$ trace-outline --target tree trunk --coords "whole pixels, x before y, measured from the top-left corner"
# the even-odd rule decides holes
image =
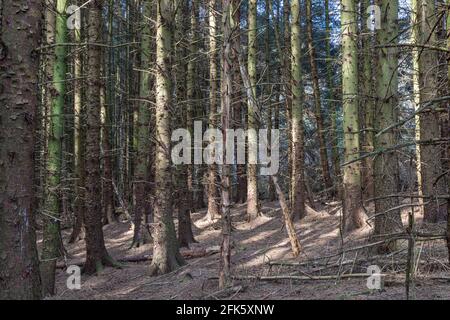
[[[326,64],[328,95],[328,105],[330,113],[330,133],[329,135],[332,147],[331,151],[332,155],[333,171],[336,186],[335,191],[337,191],[339,198],[342,198],[341,185],[341,175],[339,145],[337,126],[337,116],[338,118],[336,103],[336,91],[333,79],[333,73],[331,49],[331,26],[329,10],[329,0],[325,0],[325,30],[326,42],[325,47],[327,63]]]
[[[217,77],[218,79],[217,70],[217,25],[215,13],[216,11],[216,0],[209,0],[209,46],[209,64],[210,98],[209,121],[209,125],[210,129],[217,129],[217,117],[218,113],[217,102]],[[208,168],[208,217],[210,220],[214,220],[218,218],[220,214],[219,210],[220,210],[218,202],[219,200],[218,187],[218,179],[217,164],[210,164]],[[214,155],[212,155],[213,159]]]
[[[292,17],[291,20],[291,48],[292,52],[291,71],[292,85],[291,83],[292,99],[292,117],[291,121],[292,135],[292,169],[291,184],[292,192],[291,205],[293,218],[297,219],[301,219],[306,215],[305,204],[305,192],[304,187],[305,183],[304,166],[304,138],[303,115],[303,101],[304,97],[302,76],[301,71],[301,55],[300,22],[300,4],[299,0],[292,0],[290,9]]]
[[[234,14],[233,19],[236,23],[236,30],[235,34],[232,38],[232,60],[233,80],[232,103],[234,107],[234,129],[245,129],[246,115],[242,100],[242,83],[239,62],[239,57],[238,52],[240,51],[241,41],[240,25],[239,25],[241,18],[241,0],[232,0],[231,3],[232,7],[232,11]],[[237,186],[235,196],[235,202],[242,204],[247,201],[247,178],[246,171],[247,169],[245,164],[237,164]]]
[[[362,19],[361,23],[363,32],[362,39],[362,70],[362,89],[363,95],[360,104],[363,115],[364,123],[364,131],[362,145],[362,151],[366,153],[370,153],[374,151],[374,121],[375,101],[372,97],[374,96],[373,75],[374,65],[375,61],[372,48],[373,44],[372,41],[373,37],[372,34],[368,28],[366,22],[369,17],[367,10],[370,4],[370,0],[363,0],[361,3],[361,15]],[[373,157],[366,157],[362,163],[362,174],[363,196],[364,199],[370,199],[374,197],[373,164]]]
[[[418,152],[418,162],[419,190],[420,195],[426,197],[441,195],[446,193],[445,179],[438,179],[442,173],[441,150],[439,145],[435,144],[419,144],[417,148]],[[415,55],[418,72],[418,85],[419,93],[418,97],[419,107],[425,103],[438,97],[438,92],[439,84],[436,70],[438,69],[438,59],[437,52],[433,49],[420,48],[419,53]],[[436,18],[436,12],[434,0],[417,0],[414,10],[416,14],[417,28],[415,32],[417,45],[436,45],[436,38],[435,29],[437,21]],[[420,113],[416,125],[416,138],[421,141],[431,140],[440,137],[439,118],[439,113],[434,110]],[[423,209],[424,221],[429,222],[437,222],[444,219],[446,214],[445,202],[429,198],[424,200]]]
[[[341,7],[342,43],[342,77],[343,105],[344,115],[343,124],[344,128],[345,162],[351,161],[357,159],[360,151],[358,101],[358,56],[356,38],[357,31],[356,8],[354,0],[343,0]],[[343,192],[343,226],[350,231],[359,228],[363,226],[362,196],[360,162],[358,161],[344,167]]]
[[[149,175],[149,156],[151,152],[150,133],[149,127],[151,119],[151,104],[147,101],[151,101],[152,92],[151,91],[153,79],[149,72],[151,66],[152,42],[151,36],[153,29],[149,20],[155,18],[152,1],[144,1],[143,18],[143,28],[141,37],[140,69],[144,70],[140,75],[140,91],[139,95],[141,99],[146,100],[139,103],[138,115],[137,116],[135,132],[136,136],[136,155],[134,169],[134,233],[132,246],[134,245],[139,246],[146,243],[149,238],[147,228],[142,225],[143,221],[150,213],[150,200],[147,194],[147,187]]]
[[[248,22],[249,26],[248,37],[248,71],[251,89],[253,93],[253,97],[257,98],[256,82],[257,84],[257,4],[257,0],[249,0]],[[255,219],[259,213],[258,180],[258,168],[257,164],[253,164],[247,159],[248,163],[247,168],[247,213],[249,221]],[[248,128],[249,132],[248,139],[249,150],[257,146],[257,131],[256,135],[250,134],[251,130],[258,130],[259,126],[259,116],[253,107],[253,103],[249,100],[248,107]],[[248,158],[250,158],[250,150],[249,152]]]
[[[101,48],[91,44],[88,48],[88,60],[87,65],[89,74],[87,91],[86,146],[85,177],[86,202],[85,202],[86,260],[83,270],[85,273],[90,274],[101,272],[104,266],[114,266],[115,263],[108,253],[105,246],[102,227],[101,188],[100,162],[101,114],[100,93],[101,79]],[[97,43],[101,42],[101,32],[102,10],[103,0],[94,0],[89,3],[88,26],[88,43]]]
[[[75,185],[74,216],[73,230],[70,236],[69,243],[73,243],[84,238],[84,213],[85,209],[84,204],[84,191],[85,179],[84,172],[85,138],[85,133],[83,129],[85,126],[85,109],[82,102],[82,92],[83,88],[81,79],[82,75],[82,55],[79,46],[77,46],[75,51],[73,60],[74,84],[73,94],[74,114],[74,129],[73,133],[74,149],[74,175],[76,179]],[[76,44],[81,43],[81,29],[74,29],[74,39]]]
[[[376,133],[398,121],[398,71],[397,67],[398,63],[398,48],[385,48],[378,51],[377,97],[378,101],[374,120]],[[374,163],[374,177],[375,197],[381,197],[398,193],[399,177],[399,168],[397,154],[394,150],[394,152],[385,152],[375,158]],[[398,0],[380,0],[378,3],[381,9],[383,23],[377,33],[377,41],[378,45],[390,43],[397,43],[398,27]],[[375,218],[374,234],[388,234],[394,232],[401,231],[403,226],[400,214],[400,210],[394,210],[386,214],[380,215]],[[375,137],[375,150],[382,150],[394,146],[398,143],[398,139],[399,133],[394,129]],[[398,198],[392,197],[384,199],[375,200],[375,211],[377,214],[391,210],[399,205]],[[395,243],[390,243],[385,246],[381,246],[377,249],[382,252],[396,250]]]
[[[329,166],[326,143],[325,140],[325,132],[322,111],[319,78],[316,61],[316,55],[313,36],[312,5],[312,0],[306,0],[305,4],[306,10],[307,37],[309,58],[313,88],[315,111],[315,115],[317,127],[317,132],[319,144],[320,160],[322,172],[322,176],[324,183],[326,189],[331,189],[333,185],[330,173]]]
[[[3,0],[0,15],[0,101],[2,106],[0,110],[1,123],[0,128],[0,299],[15,299],[20,300],[41,298],[41,290],[36,243],[34,212],[32,211],[34,198],[33,175],[33,162],[35,123],[38,102],[37,93],[39,62],[35,49],[39,47],[42,17],[42,1],[18,0]]]
[[[48,134],[48,148],[46,166],[46,184],[43,207],[44,213],[44,217],[43,221],[44,225],[41,271],[43,296],[55,295],[55,279],[56,261],[63,253],[63,249],[62,240],[60,234],[60,224],[62,204],[61,203],[61,191],[62,145],[64,121],[63,115],[64,111],[66,88],[66,66],[67,46],[58,46],[58,44],[67,43],[67,19],[66,10],[67,4],[66,0],[57,0],[56,5],[56,13],[55,25],[47,26],[55,29],[55,44],[57,45],[54,52],[55,58],[53,72],[53,81],[50,93],[52,97],[51,101],[50,112],[50,128]]]
[[[222,55],[222,71],[221,98],[222,116],[221,120],[223,140],[223,145],[226,146],[227,136],[227,131],[230,127],[230,115],[231,99],[233,87],[232,82],[232,69],[231,65],[232,53],[232,45],[231,40],[233,27],[236,28],[238,22],[233,19],[231,0],[222,0],[222,30],[223,34]],[[231,209],[231,190],[230,165],[224,161],[222,167],[222,186],[221,193],[222,215],[222,239],[220,255],[219,276],[219,288],[223,289],[231,284]],[[223,148],[223,159],[226,159],[226,148]]]
[[[157,55],[156,88],[156,138],[155,189],[154,221],[152,233],[154,240],[154,250],[152,263],[150,267],[150,275],[166,274],[178,268],[184,264],[184,260],[180,254],[172,214],[171,166],[170,161],[171,157],[170,150],[171,141],[170,130],[171,112],[170,114],[171,100],[170,61],[172,38],[172,23],[174,19],[174,5],[173,1],[167,0],[159,0],[157,3],[157,28],[156,39],[157,47],[156,51]]]

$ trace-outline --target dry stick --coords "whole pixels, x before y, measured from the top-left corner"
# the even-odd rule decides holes
[[[292,221],[290,209],[287,203],[284,195],[282,190],[278,183],[277,176],[272,176],[272,182],[274,186],[279,199],[280,205],[282,209],[284,219],[291,245],[293,254],[296,258],[300,253],[301,247],[298,239],[296,233],[294,225]]]

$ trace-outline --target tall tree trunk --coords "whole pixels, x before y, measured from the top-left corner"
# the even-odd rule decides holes
[[[365,153],[370,153],[374,151],[374,121],[375,101],[372,97],[374,96],[373,75],[373,64],[375,63],[373,53],[372,34],[368,28],[366,22],[369,17],[367,10],[370,5],[370,0],[361,0],[361,15],[362,19],[361,23],[363,32],[362,39],[362,78],[362,88],[363,96],[360,101],[361,111],[363,112],[364,126],[364,132],[362,144],[362,148]],[[367,157],[363,160],[362,167],[362,174],[363,196],[366,199],[370,199],[374,197],[373,164],[373,160],[371,157]]]
[[[326,189],[331,189],[333,184],[330,173],[325,136],[324,122],[323,120],[320,88],[318,71],[316,61],[316,55],[313,36],[312,5],[312,0],[306,0],[305,4],[306,10],[307,39],[308,45],[309,58],[313,88],[315,111],[315,115],[317,127],[317,132],[319,144],[320,160],[322,172],[322,176],[324,183]]]
[[[217,77],[218,79],[217,70],[217,35],[216,8],[216,0],[209,0],[208,15],[209,13],[209,23],[208,27],[209,33],[209,64],[210,72],[209,70],[210,91],[209,126],[211,130],[217,128],[217,116],[218,112],[217,103]],[[218,185],[218,179],[217,164],[210,164],[208,168],[208,216],[210,220],[218,219],[219,215],[219,197],[217,185]]]
[[[358,158],[360,150],[359,129],[358,98],[358,61],[356,37],[357,33],[357,25],[355,0],[343,0],[341,6],[342,44],[342,80],[343,102],[344,117],[343,121],[344,131],[345,157],[345,162],[349,162]],[[343,192],[343,225],[348,231],[363,227],[362,197],[361,180],[360,162],[356,161],[351,164],[344,167]]]
[[[230,127],[230,114],[232,90],[233,90],[231,61],[232,55],[232,43],[233,27],[236,27],[237,22],[233,18],[231,0],[222,0],[222,30],[223,34],[222,55],[222,67],[221,98],[222,116],[221,120],[223,140],[223,145],[226,146],[227,138],[227,131]],[[230,285],[231,279],[231,211],[231,190],[230,165],[224,161],[221,169],[222,177],[221,201],[222,207],[222,239],[220,256],[219,275],[219,288],[222,289]],[[223,148],[223,159],[226,159],[226,148]]]
[[[325,31],[326,41],[325,45],[326,57],[327,85],[329,94],[328,95],[328,106],[330,114],[330,132],[329,136],[331,141],[332,148],[331,149],[333,168],[333,173],[334,175],[336,188],[335,189],[341,199],[342,195],[340,190],[341,176],[340,159],[338,134],[337,125],[337,116],[338,118],[336,103],[337,98],[335,86],[333,79],[333,73],[331,47],[331,24],[330,17],[329,0],[325,0]]]
[[[378,101],[374,121],[376,133],[383,129],[394,123],[398,120],[398,73],[397,69],[398,61],[398,48],[383,48],[378,50],[378,63],[379,65],[377,77],[377,97]],[[396,194],[398,192],[399,178],[399,168],[397,154],[394,150],[394,152],[385,152],[375,158],[374,163],[374,179],[375,197],[378,198],[388,195]],[[375,218],[375,234],[387,234],[401,230],[403,226],[399,210],[392,209],[400,205],[397,197],[375,200],[375,213],[386,213]],[[380,6],[382,14],[382,20],[381,28],[377,33],[377,41],[378,45],[389,44],[396,44],[398,40],[397,36],[399,31],[398,26],[398,0],[379,0],[378,5]],[[398,137],[399,133],[394,129],[375,137],[375,150],[382,150],[394,146],[398,143]],[[395,250],[395,242],[378,248],[379,251]]]
[[[140,69],[144,70],[140,75],[140,82],[139,97],[144,100],[139,103],[135,132],[136,136],[136,152],[134,170],[134,233],[132,245],[140,246],[141,243],[145,244],[149,239],[147,228],[142,225],[143,221],[150,213],[150,207],[149,198],[146,191],[148,190],[147,186],[149,175],[149,156],[151,152],[150,133],[149,127],[151,119],[151,91],[153,79],[149,71],[151,66],[152,42],[151,36],[153,31],[150,20],[154,18],[153,1],[145,1],[142,20],[144,26],[142,30],[141,41],[140,64]]]
[[[116,264],[107,252],[105,245],[102,227],[101,192],[100,158],[101,126],[100,114],[101,110],[100,98],[101,74],[101,47],[94,45],[88,45],[88,60],[87,64],[89,75],[87,82],[88,86],[87,90],[86,143],[85,180],[86,201],[85,204],[86,209],[85,213],[86,245],[86,260],[83,271],[88,274],[92,274],[101,272],[104,266],[113,266]],[[88,42],[93,44],[101,42],[102,23],[102,10],[103,0],[94,0],[88,4],[89,11],[88,16]]]
[[[241,0],[232,0],[231,3],[232,7],[232,11],[234,14],[233,19],[236,23],[235,30],[236,30],[235,34],[232,38],[232,60],[233,80],[232,103],[234,107],[234,129],[244,129],[246,120],[246,112],[242,99],[242,82],[239,63],[239,57],[238,52],[240,51],[241,41],[241,32],[240,28],[241,12]],[[245,164],[237,164],[237,189],[235,195],[235,203],[245,203],[247,199],[247,174],[246,176],[247,169]]]
[[[273,120],[274,110],[273,106],[272,95],[273,87],[271,83],[271,73],[272,69],[271,64],[271,43],[270,39],[272,31],[270,22],[271,8],[270,0],[265,0],[265,21],[266,25],[265,29],[264,49],[265,63],[265,94],[264,98],[266,102],[267,106],[267,127],[268,133],[267,140],[270,144],[272,137],[272,130],[274,126]],[[275,188],[269,177],[267,184],[267,198],[271,201],[275,201]],[[271,148],[272,147],[268,146],[267,151],[269,156],[271,153]]]
[[[66,75],[66,64],[67,46],[57,44],[63,44],[67,42],[67,19],[66,10],[67,4],[66,0],[57,0],[56,5],[56,22],[55,26],[49,26],[55,28],[55,58],[53,72],[53,81],[50,94],[52,95],[50,110],[50,129],[48,135],[48,152],[46,164],[46,182],[45,195],[43,207],[44,213],[44,224],[41,272],[43,292],[44,296],[55,295],[55,279],[56,261],[63,254],[62,249],[63,249],[62,240],[60,234],[60,223],[62,205],[61,202],[61,189],[62,147],[64,120],[63,116],[65,103],[66,85],[65,79]]]
[[[176,236],[172,213],[171,167],[170,163],[171,155],[170,125],[171,117],[170,109],[171,103],[170,59],[172,47],[172,26],[171,24],[174,19],[174,3],[170,0],[157,0],[157,26],[156,41],[157,47],[156,51],[157,55],[156,88],[156,139],[155,190],[154,222],[152,233],[154,240],[153,260],[150,269],[150,274],[155,275],[168,273],[178,268],[184,264],[184,260],[179,252],[179,248]]]
[[[0,299],[39,299],[41,295],[41,285],[39,273],[33,208],[34,194],[33,163],[35,120],[38,105],[37,92],[39,61],[36,50],[39,46],[42,16],[42,1],[28,0],[2,0],[0,11],[0,101],[2,106],[0,110],[0,118],[2,122],[0,128]]]
[[[291,20],[291,48],[292,52],[291,71],[292,85],[291,83],[292,99],[292,116],[291,120],[292,136],[292,149],[291,153],[292,157],[292,179],[291,183],[292,193],[291,203],[293,218],[302,218],[306,215],[305,204],[305,192],[304,188],[305,184],[304,165],[304,146],[303,105],[304,91],[301,70],[301,54],[300,21],[300,4],[299,0],[292,0],[290,9],[292,17]]]
[[[426,197],[430,197],[446,193],[445,179],[438,179],[442,173],[441,150],[439,145],[430,143],[418,144],[418,166],[419,186],[419,195]],[[416,54],[418,73],[418,85],[420,89],[419,98],[419,107],[429,101],[438,97],[438,79],[437,75],[438,63],[438,57],[435,49],[420,48],[418,55]],[[434,0],[417,0],[414,10],[416,14],[417,28],[416,33],[418,45],[436,45],[436,37],[435,30],[437,22],[435,4]],[[440,137],[439,117],[439,113],[433,110],[421,113],[418,117],[418,122],[416,128],[416,136],[419,141],[428,141]],[[444,219],[446,214],[445,202],[428,198],[423,203],[424,222],[437,222]]]
[[[83,129],[85,126],[85,109],[82,102],[82,92],[83,88],[81,79],[82,75],[82,56],[79,45],[75,49],[73,61],[74,83],[73,95],[74,113],[74,129],[73,133],[74,149],[74,173],[76,181],[75,186],[74,217],[74,221],[72,233],[69,240],[69,243],[73,243],[81,239],[84,239],[84,213],[85,209],[84,204],[84,191],[85,179],[84,172],[85,138],[85,133]],[[81,43],[81,29],[74,29],[74,40],[77,45]]]
[[[257,0],[249,0],[248,25],[248,71],[251,89],[253,93],[253,97],[257,98],[257,89],[256,91],[257,78]],[[257,164],[251,164],[248,158],[247,170],[247,213],[249,221],[254,219],[259,215],[258,176],[258,168]],[[257,144],[257,133],[254,135],[250,134],[251,130],[258,130],[259,124],[259,116],[256,110],[251,106],[255,105],[249,101],[248,106],[248,128],[249,132],[248,139],[249,149],[254,148]]]

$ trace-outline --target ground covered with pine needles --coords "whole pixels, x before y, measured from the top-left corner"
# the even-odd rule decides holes
[[[220,241],[220,222],[205,221],[205,211],[193,213],[193,227],[197,243],[181,250],[188,263],[173,273],[152,278],[148,274],[152,248],[152,244],[130,249],[133,233],[132,226],[128,221],[105,226],[104,231],[109,253],[124,264],[122,269],[106,268],[101,274],[94,276],[82,276],[81,290],[68,290],[66,285],[67,275],[64,267],[74,264],[81,265],[84,260],[84,241],[66,246],[69,258],[58,263],[57,282],[57,295],[51,299],[234,299],[405,299],[406,240],[404,247],[389,255],[375,256],[366,245],[372,243],[370,226],[342,237],[340,231],[340,208],[335,204],[324,204],[316,211],[309,209],[307,218],[295,224],[302,247],[302,254],[295,259],[292,255],[278,202],[262,204],[263,215],[251,223],[247,222],[244,205],[235,206],[233,213],[233,273],[235,277],[231,288],[219,292],[217,279]],[[416,273],[410,296],[417,299],[450,299],[450,280],[445,241],[434,240],[416,244]],[[369,265],[379,265],[386,274],[383,290],[368,290],[367,279],[364,275]],[[445,225],[422,226],[423,230],[436,233],[445,230]],[[351,250],[342,254],[343,248]],[[358,250],[352,250],[357,247],[363,247]]]

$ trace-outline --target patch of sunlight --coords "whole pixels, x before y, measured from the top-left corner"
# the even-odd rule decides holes
[[[278,231],[276,228],[275,230],[271,230],[265,231],[260,232],[253,236],[247,239],[243,240],[240,241],[240,244],[245,245],[260,241],[267,239],[277,233]]]

